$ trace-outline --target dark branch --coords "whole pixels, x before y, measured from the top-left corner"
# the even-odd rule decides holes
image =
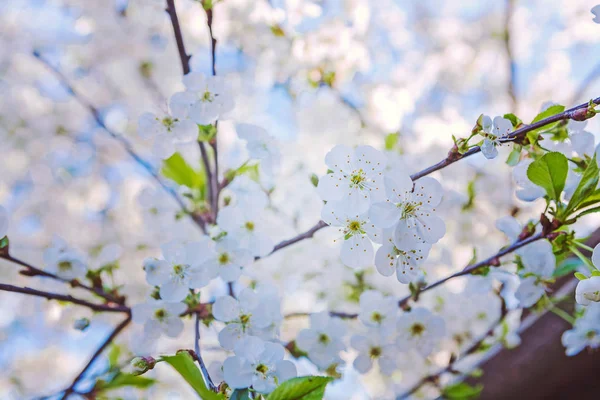
[[[115,328],[109,336],[101,345],[92,356],[89,361],[86,365],[73,381],[69,387],[65,390],[61,400],[67,399],[70,395],[74,393],[75,387],[95,361],[102,353],[112,342],[127,326],[131,321],[131,317],[130,315]]]
[[[276,245],[273,250],[269,255],[270,255],[284,248],[301,241],[305,239],[313,237],[316,232],[325,227],[328,226],[325,222],[319,221],[316,225],[312,227],[308,230],[290,239],[282,241]],[[256,261],[262,257],[255,257]]]
[[[45,298],[49,300],[54,300],[67,302],[87,307],[94,311],[103,312],[111,312],[130,313],[129,307],[121,306],[113,306],[102,304],[97,304],[89,302],[85,300],[79,299],[69,295],[65,295],[48,292],[26,287],[21,287],[0,283],[0,290],[9,292],[20,293]]]

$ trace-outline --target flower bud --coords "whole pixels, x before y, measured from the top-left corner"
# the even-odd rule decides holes
[[[132,375],[140,375],[154,368],[156,364],[156,360],[152,357],[148,356],[149,357],[136,357],[131,360],[131,365],[133,369]]]
[[[84,317],[85,318],[81,318],[75,321],[73,326],[75,330],[76,329],[82,331],[86,330],[89,326],[90,325],[90,321],[89,319]]]

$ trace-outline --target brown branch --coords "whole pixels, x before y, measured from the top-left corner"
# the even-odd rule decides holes
[[[199,314],[196,314],[195,319],[195,344],[194,346],[196,355],[203,377],[205,380],[207,385],[211,390],[215,391],[216,387],[213,382],[208,371],[201,355],[200,348],[200,324],[201,318]]]
[[[106,301],[122,305],[124,304],[124,297],[116,297],[109,293],[108,293],[101,289],[85,285],[77,280],[68,280],[38,268],[26,262],[6,254],[0,257],[1,258],[19,265],[26,268],[19,272],[23,275],[30,276],[40,276],[49,278],[69,284],[75,288],[80,288],[88,291],[106,300]]]
[[[274,247],[273,251],[266,256],[268,256],[284,248],[301,241],[305,239],[313,237],[316,232],[323,228],[329,226],[325,222],[319,221],[318,223],[306,231],[290,239],[282,241],[276,245]],[[262,257],[255,257],[256,261]]]
[[[419,290],[419,294],[428,291],[445,283],[455,278],[473,273],[485,267],[492,266],[498,266],[500,258],[517,250],[529,244],[547,237],[544,233],[540,233],[528,238],[518,241],[507,247],[490,257],[477,263],[466,266],[463,270],[448,276],[429,285]],[[401,299],[398,303],[399,307],[403,307],[414,297],[410,295]]]
[[[65,390],[61,400],[67,399],[70,395],[74,393],[75,387],[95,361],[102,353],[112,342],[127,326],[131,321],[131,315],[127,315],[129,316],[115,328],[109,336],[100,346],[95,352],[92,356],[89,361],[73,381],[69,387]]]
[[[535,123],[521,127],[505,137],[498,140],[502,143],[508,143],[518,139],[524,139],[527,133],[555,122],[571,120],[582,120],[586,119],[586,114],[588,110],[588,103],[584,103],[565,111],[541,120]],[[482,150],[478,146],[472,148],[463,154],[459,154],[455,147],[449,152],[447,157],[439,162],[423,170],[411,175],[411,179],[415,181],[434,172],[442,169],[458,161],[478,153]],[[595,105],[600,104],[600,97],[592,100]]]
[[[97,304],[89,302],[85,300],[79,299],[69,295],[65,295],[48,292],[26,287],[21,287],[0,283],[0,290],[9,292],[20,293],[45,298],[49,300],[54,300],[67,302],[87,307],[94,311],[103,312],[111,312],[130,313],[129,307],[121,306],[112,306],[104,304]]]
[[[105,124],[97,108],[87,99],[75,90],[63,73],[44,59],[37,51],[32,54],[45,65],[55,76],[68,91],[71,95],[78,103],[89,111],[96,123],[114,139],[121,143],[124,149],[134,161],[144,168],[151,176],[176,202],[185,213],[191,215],[193,220],[197,223],[204,232],[205,228],[203,221],[195,217],[187,208],[181,197],[171,188],[165,183],[150,164],[135,152],[131,143],[124,137],[109,129]]]

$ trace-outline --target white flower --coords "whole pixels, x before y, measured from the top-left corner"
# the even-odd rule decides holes
[[[596,5],[591,9],[591,13],[595,16],[593,20],[596,23],[600,24],[600,5]]]
[[[370,146],[360,146],[355,149],[342,145],[337,145],[326,155],[325,163],[333,172],[325,175],[320,178],[317,189],[319,194],[323,200],[339,202],[339,206],[349,213],[360,214],[367,212],[373,202],[382,199],[384,192],[382,173],[386,165],[386,156]]]
[[[399,282],[406,284],[419,280],[422,275],[422,270],[420,267],[428,256],[431,245],[418,240],[401,239],[396,242],[400,243],[400,248],[395,245],[391,233],[384,232],[384,240],[383,244],[377,251],[375,257],[375,265],[379,273],[385,276],[390,276],[395,272]]]
[[[273,338],[278,331],[278,326],[282,320],[280,309],[280,301],[273,288],[263,287],[256,292],[248,288],[244,289],[236,299],[230,296],[218,297],[213,306],[213,314],[216,319],[227,324],[218,335],[220,345],[227,350],[232,350],[237,342],[248,336],[256,336],[266,339]]]
[[[88,262],[86,257],[82,254],[68,247],[67,243],[60,238],[56,237],[53,240],[53,245],[44,252],[44,261],[46,265],[46,271],[54,274],[64,279],[69,280],[77,279],[85,277],[87,270],[87,266]]]
[[[519,301],[520,307],[525,308],[531,307],[538,302],[541,297],[545,294],[545,288],[544,284],[540,280],[540,279],[534,276],[530,276],[521,280],[520,284],[515,293],[515,298]]]
[[[535,160],[531,159],[524,159],[519,164],[514,167],[512,174],[516,185],[521,188],[516,191],[516,195],[520,200],[530,202],[535,200],[545,195],[545,190],[541,187],[531,182],[527,176],[527,172],[529,165]]]
[[[144,269],[146,273],[146,280],[151,285],[160,286],[160,293],[161,299],[171,302],[183,301],[189,292],[189,288],[199,288],[204,286],[208,283],[202,271],[199,267],[208,255],[206,249],[211,247],[213,243],[208,237],[204,237],[200,242],[189,243],[185,245],[177,242],[171,242],[161,246],[163,260],[151,258],[144,261]]]
[[[380,292],[373,290],[369,290],[362,293],[359,300],[360,310],[358,317],[359,319],[365,326],[373,328],[384,328],[383,330],[387,331],[388,329],[395,330],[395,318],[398,307],[397,301],[392,297],[385,297]]]
[[[138,134],[145,140],[154,139],[153,148],[153,154],[158,157],[164,159],[169,158],[175,151],[175,143],[184,143],[196,140],[198,133],[198,127],[194,122],[188,119],[180,119],[167,115],[160,117],[150,113],[144,113],[139,117],[138,124]]]
[[[253,256],[263,257],[271,253],[274,247],[274,243],[266,232],[266,224],[262,215],[262,210],[256,209],[250,206],[242,205],[223,207],[217,217],[217,225],[224,231],[238,242],[241,248],[248,249]]]
[[[373,204],[370,211],[369,215],[374,224],[381,228],[394,228],[393,240],[396,247],[401,248],[407,247],[403,241],[407,240],[434,244],[444,236],[446,230],[444,221],[436,215],[436,208],[442,200],[443,190],[439,182],[433,178],[427,177],[421,179],[414,183],[414,190],[412,181],[408,175],[394,176],[385,176],[385,188],[387,201]]]
[[[566,349],[566,356],[572,356],[577,354],[586,348],[596,349],[600,347],[600,303],[593,303],[586,307],[584,315],[576,320],[573,329],[565,331],[562,336],[562,342]]]
[[[366,336],[358,335],[351,336],[351,346],[359,352],[359,353],[353,364],[354,368],[361,374],[367,373],[372,368],[374,361],[377,361],[381,372],[386,375],[391,375],[396,368],[397,349],[393,340],[389,335],[385,335],[378,331],[369,331]]]
[[[407,351],[414,349],[424,357],[428,356],[433,350],[436,345],[445,335],[445,323],[443,319],[424,308],[413,308],[411,311],[403,314],[398,318],[397,329],[398,335],[396,343],[400,351]]]
[[[223,367],[224,379],[231,388],[236,389],[241,389],[251,387],[256,391],[264,394],[272,392],[278,385],[287,380],[296,377],[297,373],[295,365],[291,361],[283,360],[285,352],[283,346],[277,343],[267,342],[253,336],[249,336],[238,342],[235,347],[235,356],[227,358],[224,362]]]
[[[542,241],[537,241],[526,246],[519,253],[526,273],[532,273],[543,278],[548,278],[552,276],[556,266],[556,258],[553,252],[552,244],[547,240],[540,240]]]
[[[196,72],[191,72],[183,77],[183,82],[186,87],[186,91],[177,93],[171,97],[169,105],[173,115],[177,118],[184,119],[188,118],[200,125],[207,125],[213,123],[221,116],[234,108],[234,101],[230,90],[223,77],[213,76],[205,76],[204,74]]]
[[[184,303],[178,302],[172,303],[154,300],[149,300],[148,302],[135,305],[132,308],[132,318],[135,323],[144,325],[144,333],[149,338],[157,338],[162,334],[174,338],[178,336],[183,330],[184,324],[180,317],[181,314],[186,311],[187,307]]]
[[[281,156],[277,142],[274,137],[268,134],[266,130],[258,126],[247,124],[236,124],[236,130],[239,138],[247,142],[246,146],[250,158],[261,160],[261,167],[271,174],[274,173],[279,164]]]
[[[227,186],[227,190],[233,193],[235,204],[248,205],[246,206],[258,209],[263,209],[267,207],[268,203],[268,196],[258,183],[249,178],[247,175],[242,175],[237,177]]]
[[[2,238],[7,235],[8,231],[9,223],[9,215],[7,211],[4,207],[0,206],[0,238]]]
[[[495,117],[493,121],[489,116],[483,115],[481,121],[482,128],[485,138],[483,143],[481,146],[481,151],[487,159],[493,159],[498,155],[498,151],[496,147],[501,145],[500,139],[503,138],[511,132],[513,127],[511,122],[509,120],[499,116]]]
[[[247,266],[253,262],[253,256],[248,250],[240,248],[236,241],[228,237],[224,237],[216,243],[216,247],[214,253],[210,255],[206,261],[199,268],[212,278],[219,276],[226,282],[232,282],[237,280],[241,276],[243,267]]]
[[[307,352],[310,359],[320,368],[326,368],[339,360],[339,353],[345,349],[342,339],[347,329],[343,321],[335,317],[331,317],[327,311],[323,311],[315,314],[311,314],[310,319],[311,324],[309,329],[305,329],[299,332],[296,341],[298,348]]]
[[[341,261],[347,266],[353,268],[364,268],[372,265],[374,253],[372,244],[369,238],[376,242],[380,242],[381,238],[381,231],[374,226],[370,221],[367,214],[355,214],[347,213],[340,207],[338,203],[330,201],[323,206],[321,216],[322,220],[331,226],[337,227],[343,238],[336,240],[343,240],[341,252]]]
[[[577,303],[586,306],[594,302],[600,302],[600,276],[593,276],[589,278],[579,281],[576,288],[576,292],[575,296]]]

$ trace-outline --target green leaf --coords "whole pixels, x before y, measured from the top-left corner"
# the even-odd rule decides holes
[[[590,205],[594,204],[588,197],[596,199],[597,194],[595,190],[598,184],[599,178],[599,169],[596,161],[596,157],[589,161],[589,162],[575,191],[573,192],[565,213],[568,216],[572,212],[583,207],[583,204]]]
[[[310,180],[313,186],[316,187],[318,186],[319,181],[319,177],[314,173],[310,175]]]
[[[250,393],[248,389],[237,389],[235,390],[234,390],[229,398],[229,400],[251,400]]]
[[[109,381],[100,380],[96,381],[95,390],[100,391],[106,391],[124,387],[128,386],[143,389],[147,388],[155,383],[157,381],[154,379],[135,375],[127,373],[118,373],[113,379]]]
[[[532,120],[531,124],[538,122],[542,120],[550,117],[557,114],[561,113],[565,110],[565,106],[561,105],[552,105],[545,110],[540,113]],[[547,125],[542,128],[538,128],[538,130],[542,129],[546,130],[550,129],[549,127],[554,125]],[[553,123],[554,124],[558,123],[558,121]]]
[[[511,113],[507,114],[505,114],[504,113],[503,118],[507,119],[512,123],[513,127],[514,128],[515,128],[521,124],[522,124],[522,122],[515,114]]]
[[[518,150],[515,145],[515,149],[512,150],[508,157],[506,161],[506,164],[510,166],[515,166],[519,163],[521,150],[520,145]]]
[[[0,239],[0,256],[8,256],[9,254],[9,240],[8,236],[4,236],[4,237]]]
[[[593,272],[592,270],[591,276],[600,276],[600,271],[598,270],[594,270]]]
[[[398,134],[396,133],[389,133],[385,138],[385,149],[389,151],[393,150],[396,146],[398,142]]]
[[[191,189],[199,189],[203,199],[206,183],[206,179],[203,172],[194,170],[179,153],[175,153],[168,159],[164,160],[161,172],[165,177],[171,179],[176,183],[187,187]]]
[[[322,400],[325,392],[326,385],[334,379],[334,378],[317,376],[305,376],[291,379],[280,384],[267,398],[267,400]]]
[[[600,203],[600,189],[597,189],[591,193],[587,196],[585,198],[576,208],[581,209],[595,204]]]
[[[568,171],[568,160],[564,155],[558,152],[551,152],[546,154],[529,165],[527,173],[528,178],[535,184],[545,189],[549,198],[560,202],[560,195],[564,188]]]
[[[171,365],[187,382],[198,394],[202,400],[220,400],[225,398],[221,395],[213,392],[206,387],[205,383],[200,371],[191,356],[187,351],[181,351],[173,356],[163,356],[161,359]]]
[[[461,400],[474,399],[478,397],[483,389],[483,385],[479,384],[475,386],[472,386],[464,382],[459,383],[447,386],[442,390],[442,397],[445,399],[452,399]]]
[[[575,272],[574,275],[577,279],[581,281],[582,280],[584,280],[588,278],[583,274],[579,272]]]
[[[115,344],[112,344],[108,353],[108,359],[110,368],[114,368],[118,366],[118,362],[120,354],[121,354],[121,347]]]
[[[582,216],[594,213],[600,212],[600,206],[592,208],[583,211],[577,215],[577,218],[582,217]]]

